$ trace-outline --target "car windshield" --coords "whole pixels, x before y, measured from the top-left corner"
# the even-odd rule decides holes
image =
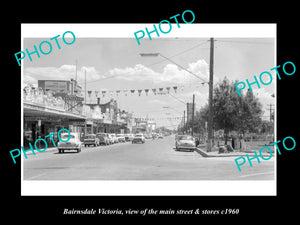
[[[193,138],[194,137],[185,135],[184,136],[180,136],[179,135],[178,140],[193,140]]]
[[[93,135],[86,135],[86,138],[91,138],[92,139],[96,137]]]
[[[142,137],[144,135],[140,134],[137,134],[134,136],[138,137]]]
[[[101,133],[97,135],[104,137],[107,135],[104,133]]]
[[[69,139],[69,134],[63,134],[61,138],[62,140],[66,140]],[[75,139],[75,135],[71,135],[70,138],[71,139]]]
[[[123,135],[121,134],[117,134],[117,137],[123,137]]]

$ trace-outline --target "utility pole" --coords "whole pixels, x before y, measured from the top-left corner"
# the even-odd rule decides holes
[[[192,127],[191,136],[193,136],[194,132],[194,117],[195,103],[195,94],[193,94],[193,98],[192,113]]]
[[[77,58],[76,60],[76,65],[75,63],[76,69],[75,76],[75,80],[77,83]]]
[[[208,125],[208,141],[207,150],[209,153],[212,149],[213,141],[212,143],[213,135],[213,103],[212,105],[213,97],[213,69],[214,51],[214,38],[210,38],[210,57],[209,76],[209,106]]]
[[[86,91],[87,93],[86,84],[86,69],[85,72],[85,105],[86,103]]]
[[[185,131],[185,111],[184,109],[183,120],[183,134]]]
[[[84,97],[85,101],[85,106],[86,104],[86,91],[87,93],[86,86],[86,69],[85,71],[85,99]],[[86,136],[87,132],[87,120],[85,120],[85,125],[84,134],[84,138]]]
[[[272,110],[273,112],[272,106],[275,104],[267,104],[267,106],[271,107],[269,108],[270,114],[270,124],[272,121]]]

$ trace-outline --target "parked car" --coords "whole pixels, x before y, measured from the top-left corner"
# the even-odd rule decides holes
[[[99,138],[94,134],[87,134],[84,139],[84,146],[86,147],[88,145],[92,145],[96,146],[100,145],[99,142]]]
[[[143,136],[147,139],[152,139],[152,135],[147,133],[148,134],[146,134]]]
[[[176,138],[175,142],[175,146],[176,150],[187,150],[194,151],[196,147],[195,139],[192,136],[188,135],[178,135]]]
[[[158,136],[158,134],[156,133],[152,133],[152,139],[156,139]]]
[[[127,139],[125,136],[125,140],[128,141],[132,141],[134,137],[134,135],[130,133],[131,134],[127,134]]]
[[[110,144],[114,144],[114,139],[112,135],[111,134],[107,134],[108,139]]]
[[[138,142],[142,143],[145,143],[145,138],[143,134],[136,134],[133,139],[132,142],[133,143],[140,143]]]
[[[157,138],[158,136],[158,139],[163,139],[163,135],[162,134],[158,134]]]
[[[117,135],[118,142],[126,142],[124,134],[117,134],[116,137]]]
[[[97,136],[99,140],[99,144],[102,145],[110,145],[111,143],[111,142],[107,133],[97,133],[96,136]]]
[[[118,143],[118,137],[117,139],[116,134],[112,133],[110,135],[112,136],[113,142],[114,143]]]
[[[70,138],[68,142],[63,142],[59,141],[57,144],[57,146],[59,153],[64,153],[65,150],[77,150],[78,153],[81,152],[82,141],[81,143],[80,138],[80,134],[78,133],[70,133]],[[69,134],[68,133],[65,133],[61,134],[61,139],[63,140],[67,140],[69,138]]]

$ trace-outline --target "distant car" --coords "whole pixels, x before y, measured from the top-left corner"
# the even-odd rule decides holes
[[[128,141],[128,142],[133,140],[134,135],[132,134],[125,134],[124,137],[125,135],[125,140]]]
[[[175,146],[176,150],[187,150],[194,151],[196,147],[195,139],[192,136],[188,135],[179,135],[176,137]]]
[[[118,140],[118,142],[126,142],[124,134],[117,134],[116,136]]]
[[[84,145],[85,147],[89,145],[94,145],[95,147],[100,145],[99,142],[99,138],[94,134],[89,134],[85,136],[84,141]]]
[[[81,148],[82,142],[80,140],[80,134],[78,133],[70,133],[70,140],[67,142],[63,142],[59,141],[57,144],[57,146],[59,153],[64,153],[65,150],[77,150],[78,153],[81,152]],[[61,134],[61,139],[63,140],[67,140],[69,138],[69,134],[67,133],[63,133],[65,134]]]
[[[146,139],[152,139],[152,135],[150,134],[146,134],[144,135]]]
[[[112,133],[109,135],[111,135],[113,142],[114,143],[118,143],[118,137],[117,139],[116,134]]]
[[[110,144],[114,144],[114,138],[111,134],[107,134],[108,139]]]
[[[158,136],[158,134],[156,133],[152,133],[152,139],[156,139]]]
[[[104,133],[97,133],[96,136],[97,136],[99,140],[99,144],[102,145],[110,145],[111,143],[110,139],[109,138],[108,134]]]
[[[158,139],[163,139],[163,138],[162,134],[158,134]]]
[[[133,139],[132,142],[133,143],[145,143],[145,138],[143,134],[136,134]]]

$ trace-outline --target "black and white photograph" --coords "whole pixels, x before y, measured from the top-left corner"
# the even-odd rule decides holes
[[[296,2],[266,3],[252,1],[243,3],[202,1],[185,3],[169,2],[111,2],[58,2],[31,2],[6,3],[2,14],[3,62],[2,91],[3,95],[2,114],[3,171],[4,201],[3,220],[15,223],[17,218],[23,223],[39,224],[46,221],[50,223],[113,223],[120,220],[123,224],[135,220],[160,223],[164,220],[169,224],[174,218],[178,223],[235,222],[270,223],[284,219],[291,220],[296,219],[298,209],[294,204],[297,194],[298,153],[297,148],[297,73]]]
[[[78,194],[130,194],[179,194],[190,195],[223,194],[246,195],[261,194],[272,195],[276,194],[276,149],[269,145],[275,141],[276,82],[272,77],[277,74],[269,69],[276,67],[276,28],[274,24],[249,25],[229,24],[203,26],[195,24],[183,24],[180,29],[185,29],[184,35],[177,31],[173,23],[172,37],[158,37],[155,32],[148,33],[153,39],[136,39],[117,35],[113,30],[119,30],[120,26],[95,24],[62,26],[67,29],[52,24],[22,24],[23,43],[24,59],[17,61],[22,63],[22,80],[23,140],[22,177],[24,194],[42,194],[33,190],[37,189],[44,193],[76,194],[76,190],[67,193],[68,188],[50,189],[48,193],[46,189],[34,185],[49,181],[76,181],[85,186],[86,181],[93,181],[101,187],[96,189],[78,188]],[[151,24],[139,25],[125,24],[121,27],[128,32],[146,26],[151,27]],[[214,190],[210,189],[211,183],[205,181],[211,181],[224,185],[224,189]],[[120,185],[125,185],[123,190],[110,187],[109,181],[118,181]],[[89,38],[87,33],[92,30],[106,31],[104,37],[93,31]],[[240,190],[245,181],[254,181],[246,189]],[[201,185],[201,189],[185,189],[192,182],[194,187]],[[41,25],[49,28],[41,34]],[[170,191],[169,186],[177,186]],[[266,189],[261,189],[261,185],[265,185]],[[262,33],[258,33],[262,29],[266,30]],[[150,185],[145,181],[153,181]],[[222,32],[226,27],[226,33]]]

